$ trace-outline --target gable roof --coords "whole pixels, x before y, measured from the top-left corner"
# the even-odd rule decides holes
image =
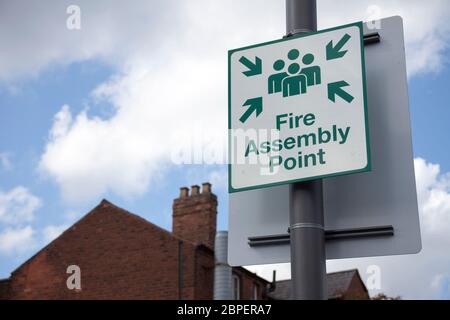
[[[124,223],[125,221],[141,224],[143,228],[150,228],[162,233],[166,237],[189,244],[191,246],[196,250],[203,251],[210,255],[214,258],[214,250],[206,245],[194,243],[188,240],[183,239],[147,220],[122,208],[117,206],[105,199],[103,199],[100,203],[77,221],[65,230],[56,238],[29,258],[12,272],[11,273],[11,277],[30,264],[36,257],[45,252],[52,249],[57,246],[57,242],[69,232],[74,231],[88,219],[92,219],[95,214],[96,216],[95,220],[100,224],[105,214],[106,215],[113,214]],[[268,281],[249,271],[242,267],[233,267],[232,269],[245,274],[250,277],[264,284],[268,284]],[[0,280],[0,293],[4,291],[2,287],[6,288],[11,278]]]
[[[357,269],[343,271],[330,273],[327,274],[327,293],[328,299],[338,299],[343,297],[348,290],[351,283],[356,276],[361,282],[364,289],[367,293],[367,290],[359,275],[359,273]],[[278,300],[288,300],[292,298],[291,289],[291,281],[289,278],[288,280],[278,281],[276,283],[275,291],[268,293],[268,297]]]
[[[13,271],[11,274],[12,275],[22,268],[26,266],[30,262],[38,255],[42,252],[50,248],[68,231],[72,229],[76,229],[78,225],[93,215],[100,213],[109,212],[120,215],[127,219],[130,219],[134,221],[155,229],[165,234],[166,236],[171,237],[177,240],[189,243],[194,246],[196,245],[184,239],[179,238],[172,233],[143,218],[124,209],[115,205],[109,201],[104,198],[99,204],[60,234],[60,235],[40,250],[33,255]],[[202,245],[198,245],[195,247],[199,247]]]
[[[244,274],[249,277],[257,280],[263,283],[263,285],[267,285],[271,282],[261,277],[256,273],[253,272],[249,270],[244,267],[240,266],[235,266],[237,267],[231,267],[232,269],[233,274]]]

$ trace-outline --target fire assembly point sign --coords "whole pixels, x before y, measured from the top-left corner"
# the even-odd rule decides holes
[[[362,22],[246,47],[229,51],[229,109],[228,113],[229,133],[229,191],[234,192],[366,171],[370,171],[370,150],[369,146],[363,34]]]

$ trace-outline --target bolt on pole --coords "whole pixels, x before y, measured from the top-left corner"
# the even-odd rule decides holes
[[[325,239],[323,205],[322,180],[316,180],[305,182],[290,184],[290,229],[292,298],[300,300],[327,300],[326,271]],[[301,33],[317,31],[317,19],[316,0],[286,0],[286,32],[288,36]]]

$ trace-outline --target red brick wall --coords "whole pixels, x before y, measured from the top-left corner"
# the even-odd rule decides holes
[[[359,276],[355,275],[352,280],[350,284],[348,289],[343,297],[344,300],[366,300],[370,299],[370,298],[366,289],[366,288],[362,282],[361,278]]]
[[[208,192],[182,199],[177,199],[174,204],[175,230],[180,234],[189,238],[197,236],[209,246],[197,246],[190,242],[183,240],[135,215],[104,201],[77,223],[15,271],[9,280],[0,282],[0,299],[180,299],[213,299],[214,265],[214,253],[210,247],[214,245],[217,200],[215,195]],[[253,283],[260,282],[260,299],[264,291],[265,281],[240,268],[233,268],[241,277],[242,299],[251,299]],[[67,278],[71,275],[66,272],[68,265],[78,265],[81,270],[81,290],[69,290],[66,284]]]
[[[107,203],[103,203],[78,223],[67,231],[58,239],[13,273],[10,285],[10,298],[15,299],[179,299],[178,275],[178,255],[179,241],[167,232],[141,219]],[[183,298],[194,298],[194,245],[183,242]],[[66,268],[73,263],[81,268],[81,291],[67,290],[66,281],[67,277]]]
[[[0,280],[0,300],[5,300],[9,298],[9,285],[10,281],[7,279],[3,279],[5,280]]]
[[[213,299],[214,275],[214,253],[206,248],[204,249],[200,248],[197,252],[196,261],[195,280],[196,284],[195,297],[196,300],[209,300]]]
[[[258,277],[254,274],[241,268],[233,268],[233,274],[238,276],[240,280],[240,296],[241,300],[253,300],[253,289],[254,285],[258,285],[258,300],[266,299],[265,294],[267,282]]]
[[[213,250],[216,232],[217,206],[217,198],[214,194],[210,192],[210,188],[209,184],[203,184],[203,191],[200,193],[197,186],[193,186],[190,196],[186,188],[181,189],[180,197],[174,200],[173,207],[173,226],[172,230],[173,234],[182,239],[190,241],[197,244],[204,244]]]

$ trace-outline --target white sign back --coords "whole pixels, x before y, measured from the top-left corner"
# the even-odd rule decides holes
[[[365,24],[364,30],[367,35],[377,32],[382,41],[365,47],[370,138],[372,155],[372,171],[349,175],[324,179],[323,186],[325,225],[326,230],[354,230],[365,228],[388,226],[392,227],[393,235],[342,238],[326,241],[326,259],[336,259],[418,253],[421,248],[421,241],[412,149],[404,43],[402,18],[398,17],[390,17],[376,22],[382,28],[374,30]],[[290,247],[288,242],[276,245],[249,246],[249,238],[276,235],[287,235],[289,224],[289,186],[284,185],[275,187],[229,194],[229,264],[234,265],[245,265],[290,262]]]

